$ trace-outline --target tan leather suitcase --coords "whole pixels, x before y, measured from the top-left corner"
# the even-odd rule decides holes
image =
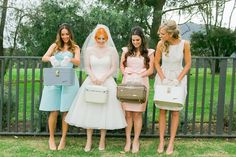
[[[146,96],[147,90],[145,86],[144,85],[128,84],[121,84],[117,86],[117,97],[121,102],[136,103],[144,103],[146,100]]]

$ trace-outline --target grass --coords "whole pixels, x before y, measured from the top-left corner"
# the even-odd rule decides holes
[[[6,136],[4,137],[0,137],[0,156],[5,157],[63,157],[83,157],[87,156],[106,157],[134,157],[148,157],[159,156],[164,157],[168,155],[162,154],[157,154],[156,150],[159,140],[158,138],[141,138],[140,143],[140,151],[138,154],[126,153],[125,154],[122,152],[125,142],[125,138],[119,138],[107,137],[106,144],[106,150],[101,153],[98,149],[98,144],[99,140],[98,137],[94,137],[93,144],[93,148],[91,152],[87,153],[86,154],[83,150],[86,141],[86,137],[67,137],[67,145],[65,149],[61,151],[50,151],[48,148],[48,137],[15,137]],[[196,138],[192,139],[188,138],[177,138],[175,142],[175,150],[172,156],[181,157],[232,157],[236,156],[236,151],[235,147],[236,143],[236,139],[208,139],[206,138],[202,139]],[[56,139],[57,144],[59,141],[59,136]]]

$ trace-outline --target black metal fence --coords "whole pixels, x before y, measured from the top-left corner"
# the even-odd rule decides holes
[[[180,120],[177,136],[196,137],[236,137],[236,96],[235,92],[236,86],[235,80],[236,58],[216,57],[192,57],[192,67],[188,75],[188,95],[187,95],[185,108],[181,111]],[[48,128],[47,123],[48,113],[39,111],[39,106],[43,85],[43,68],[49,65],[41,62],[41,57],[34,57],[0,56],[0,135],[48,135]],[[149,101],[146,112],[143,115],[144,122],[142,132],[142,136],[158,136],[158,110],[153,102],[153,87],[154,79],[150,79],[150,90]],[[70,126],[69,131],[69,135],[84,135],[86,130]],[[121,130],[108,131],[108,134],[112,136],[124,136],[124,129]],[[85,76],[77,68],[76,71],[81,83]],[[169,119],[166,134],[169,135],[170,131],[170,114],[168,114]],[[60,134],[60,121],[58,121],[57,134]],[[118,84],[120,81],[118,78]]]

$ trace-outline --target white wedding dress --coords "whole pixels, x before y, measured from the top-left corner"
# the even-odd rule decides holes
[[[85,101],[84,93],[86,85],[92,84],[90,77],[88,76],[80,88],[77,94],[67,115],[65,121],[71,125],[84,128],[99,129],[108,129],[106,130],[120,129],[126,127],[126,122],[123,110],[120,103],[116,97],[116,83],[111,75],[106,81],[102,84],[107,87],[109,91],[107,104],[103,104],[89,103]],[[90,55],[89,57],[91,69],[96,78],[100,78],[110,70],[112,62],[112,59],[110,55],[105,55],[101,57],[98,57],[94,55]]]

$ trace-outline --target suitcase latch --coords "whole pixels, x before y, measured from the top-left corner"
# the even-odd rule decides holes
[[[58,70],[55,71],[55,76],[58,77],[60,76],[60,71]]]
[[[167,89],[167,93],[171,93],[171,88],[169,86]]]

